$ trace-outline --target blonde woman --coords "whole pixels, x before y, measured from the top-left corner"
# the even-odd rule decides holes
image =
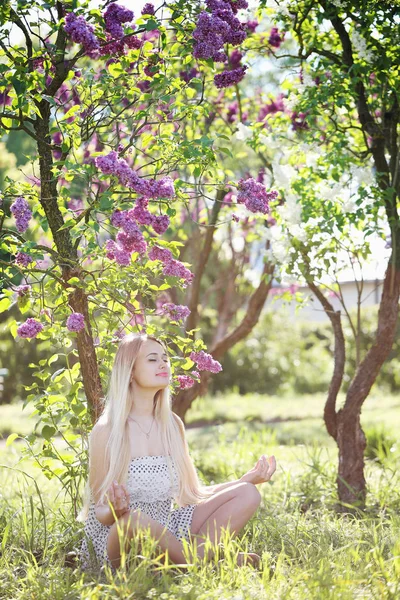
[[[123,532],[123,541],[128,551],[130,542],[138,529],[149,527],[162,552],[168,550],[169,557],[173,563],[185,563],[181,538],[199,537],[203,542],[197,544],[197,555],[208,560],[204,555],[205,535],[217,544],[223,529],[229,527],[234,534],[240,531],[256,511],[260,503],[260,494],[255,484],[268,481],[276,469],[275,458],[262,456],[255,467],[238,480],[208,487],[201,484],[190,456],[183,423],[172,411],[169,393],[170,365],[166,347],[159,339],[143,334],[128,334],[121,340],[115,358],[103,412],[91,431],[89,439],[89,474],[83,507],[78,519],[85,522],[84,537],[80,551],[82,568],[100,568],[107,563],[114,572],[120,566],[121,552],[118,529]],[[239,553],[238,564],[257,564],[260,558],[257,554]],[[179,505],[172,511],[172,498]]]

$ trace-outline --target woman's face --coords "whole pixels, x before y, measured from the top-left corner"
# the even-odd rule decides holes
[[[170,366],[168,356],[161,345],[157,342],[153,340],[146,340],[141,347],[132,372],[131,380],[133,380],[140,386],[144,388],[154,388],[161,389],[167,387],[170,381]]]

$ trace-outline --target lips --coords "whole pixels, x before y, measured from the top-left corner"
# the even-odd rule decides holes
[[[157,376],[164,377],[168,377],[168,373],[161,373],[157,374]]]

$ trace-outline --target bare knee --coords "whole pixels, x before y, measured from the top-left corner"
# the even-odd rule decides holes
[[[261,502],[261,495],[259,491],[256,486],[252,483],[248,482],[242,482],[238,489],[240,494],[247,506],[250,506],[256,509],[258,508]]]

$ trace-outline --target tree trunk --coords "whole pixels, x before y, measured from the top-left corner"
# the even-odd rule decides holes
[[[50,147],[51,139],[49,131],[50,107],[47,101],[41,101],[40,108],[42,118],[36,120],[35,127],[39,159],[41,186],[41,200],[59,256],[59,260],[65,287],[68,287],[67,282],[71,277],[81,277],[81,271],[78,264],[78,256],[67,229],[58,230],[65,223],[58,206],[57,177],[52,173],[53,163],[52,151]],[[102,409],[100,401],[103,393],[97,362],[89,316],[89,308],[86,294],[80,288],[76,288],[69,296],[69,303],[72,310],[83,314],[85,318],[85,328],[77,333],[77,344],[82,376],[83,384],[88,403],[89,410],[91,414],[92,422],[96,421]]]
[[[337,441],[339,453],[339,459],[337,483],[338,494],[341,504],[353,506],[361,509],[365,508],[366,493],[367,495],[366,482],[364,475],[364,454],[366,446],[366,438],[361,426],[360,419],[360,411],[347,411],[340,409],[337,415]]]
[[[250,297],[244,318],[234,330],[216,343],[210,350],[210,353],[214,359],[219,360],[237,343],[248,336],[258,322],[263,307],[267,298],[271,286],[274,269],[274,265],[268,262],[264,264],[259,286]],[[185,416],[192,403],[198,396],[206,393],[211,375],[210,372],[204,371],[200,373],[201,381],[197,383],[191,388],[178,392],[173,401],[173,410],[185,423]],[[267,250],[269,247],[269,240],[266,244]]]
[[[366,446],[365,436],[362,430],[360,422],[361,409],[365,400],[368,396],[383,364],[389,355],[393,345],[398,317],[400,289],[400,271],[390,262],[387,268],[384,281],[383,292],[378,315],[378,325],[375,342],[360,364],[348,390],[344,407],[337,413],[337,442],[339,450],[339,465],[338,486],[339,498],[341,502],[357,505],[363,508],[365,504],[366,486],[364,475],[364,453]]]

